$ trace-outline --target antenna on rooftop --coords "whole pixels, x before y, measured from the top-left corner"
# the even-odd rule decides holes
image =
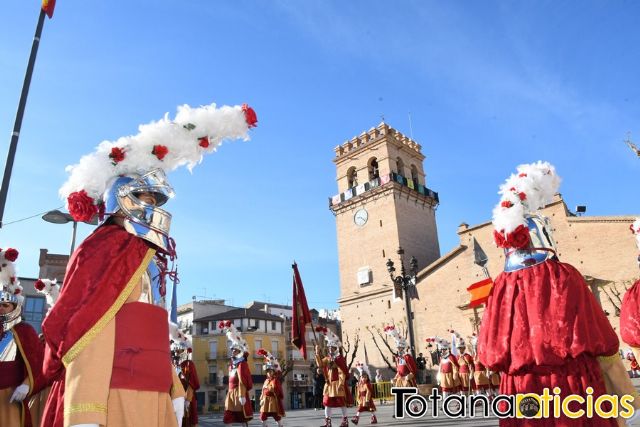
[[[411,113],[412,112],[408,111],[408,115],[410,131],[410,137],[412,140],[414,139],[413,136],[412,124]]]

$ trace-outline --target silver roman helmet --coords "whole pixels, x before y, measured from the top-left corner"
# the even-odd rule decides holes
[[[15,325],[21,322],[21,311],[24,298],[22,294],[22,286],[17,278],[13,261],[18,257],[18,251],[11,248],[0,249],[0,303],[10,303],[14,306],[13,310],[5,314],[0,314],[0,322],[1,326],[0,335],[4,335],[5,332],[10,330]]]
[[[165,251],[170,251],[170,244],[169,233],[171,221],[171,214],[165,210],[160,208],[170,199],[174,196],[174,192],[167,179],[163,169],[154,169],[142,174],[131,174],[113,178],[104,194],[103,200],[106,214],[113,214],[120,212],[124,217],[124,227],[128,232],[152,243]],[[138,197],[145,193],[152,194],[156,201],[156,205],[145,202]]]
[[[541,215],[527,215],[526,219],[530,240],[528,248],[520,249],[505,248],[505,264],[504,271],[510,272],[533,266],[541,263],[556,256],[557,251],[555,242],[552,235],[550,223],[548,218]]]

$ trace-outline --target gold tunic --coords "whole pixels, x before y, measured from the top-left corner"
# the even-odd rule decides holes
[[[64,427],[80,424],[96,423],[103,426],[116,427],[144,426],[173,427],[178,426],[171,399],[185,396],[184,389],[176,372],[172,368],[173,382],[171,393],[164,393],[110,388],[111,377],[115,347],[115,319],[112,319],[105,327],[78,355],[66,368],[64,401]],[[143,294],[142,289],[144,278],[132,292],[125,303],[138,302]]]

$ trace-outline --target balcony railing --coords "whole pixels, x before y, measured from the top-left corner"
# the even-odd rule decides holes
[[[403,176],[393,172],[393,173],[381,176],[373,179],[365,183],[349,188],[344,192],[329,198],[329,206],[331,207],[337,205],[354,197],[360,195],[377,187],[382,186],[390,182],[396,182],[415,191],[424,196],[434,199],[436,203],[439,203],[439,197],[437,192],[433,191],[409,178]]]

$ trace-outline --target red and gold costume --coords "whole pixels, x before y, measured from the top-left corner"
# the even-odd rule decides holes
[[[229,379],[228,392],[225,401],[225,409],[223,417],[224,424],[239,423],[246,423],[253,418],[253,410],[251,402],[249,398],[249,392],[253,386],[252,378],[246,358],[249,354],[245,353],[243,357],[238,361],[232,361],[229,367]],[[240,400],[241,396],[246,399],[243,405]]]
[[[456,356],[450,353],[441,358],[439,366],[438,377],[438,382],[441,388],[442,392],[449,393],[456,393],[460,390],[459,367]]]
[[[184,395],[179,379],[170,362],[167,313],[165,309],[142,301],[144,274],[156,251],[148,243],[116,225],[103,225],[91,234],[73,254],[67,270],[65,284],[56,303],[45,319],[43,329],[46,341],[44,372],[50,378],[56,378],[52,386],[43,417],[43,426],[56,427],[87,423],[114,426],[148,425],[172,427],[178,425],[171,399]]]
[[[279,374],[276,373],[272,376],[267,378],[263,384],[260,402],[260,420],[264,422],[268,417],[272,417],[275,421],[279,422],[281,418],[285,416],[285,412],[283,403],[284,395]]]
[[[459,367],[460,391],[463,392],[467,392],[472,389],[473,384],[474,362],[473,356],[470,354],[465,352],[465,353],[460,355],[457,359]]]
[[[375,412],[376,408],[373,399],[373,386],[368,378],[361,378],[358,383],[357,388],[357,399],[358,407],[357,412]]]
[[[572,394],[587,396],[586,387],[592,387],[594,399],[607,392],[603,375],[597,356],[618,356],[618,339],[608,320],[579,272],[570,265],[551,259],[528,268],[502,273],[497,277],[484,314],[479,341],[479,356],[481,361],[492,370],[502,372],[500,394],[534,393],[542,394],[544,388],[560,387],[562,397]],[[565,418],[547,420],[548,425],[603,426],[617,426],[615,419],[603,419],[595,417],[572,420]],[[543,425],[532,420],[503,420],[499,424],[516,426]]]
[[[182,385],[185,390],[186,396],[185,398],[189,403],[188,413],[185,413],[185,418],[189,427],[196,426],[198,423],[198,418],[196,392],[200,387],[200,385],[196,367],[192,360],[185,360],[180,364]]]
[[[476,358],[474,362],[474,373],[473,375],[474,381],[473,385],[475,390],[478,392],[486,392],[490,387],[491,382],[487,374],[485,366]]]
[[[12,334],[12,339],[1,356],[12,354],[7,360],[0,356],[0,426],[31,427],[37,427],[32,421],[32,417],[28,406],[29,398],[38,393],[43,386],[43,378],[41,374],[41,370],[43,355],[43,348],[34,329],[29,324],[22,322],[15,325],[4,334]],[[14,390],[23,383],[29,386],[29,392],[26,398],[20,403],[9,403]],[[0,338],[3,333],[0,324]]]
[[[400,356],[396,356],[395,360],[397,373],[393,381],[396,387],[416,387],[417,366],[412,356],[408,353]]]
[[[316,365],[322,369],[325,377],[325,384],[323,392],[323,406],[332,408],[349,406],[352,401],[350,394],[347,390],[346,385],[349,377],[349,373],[345,359],[340,353],[335,357],[328,356],[321,358],[316,354]]]
[[[636,359],[640,356],[640,280],[637,280],[626,292],[623,298],[620,313],[620,332],[622,340],[631,346]]]

